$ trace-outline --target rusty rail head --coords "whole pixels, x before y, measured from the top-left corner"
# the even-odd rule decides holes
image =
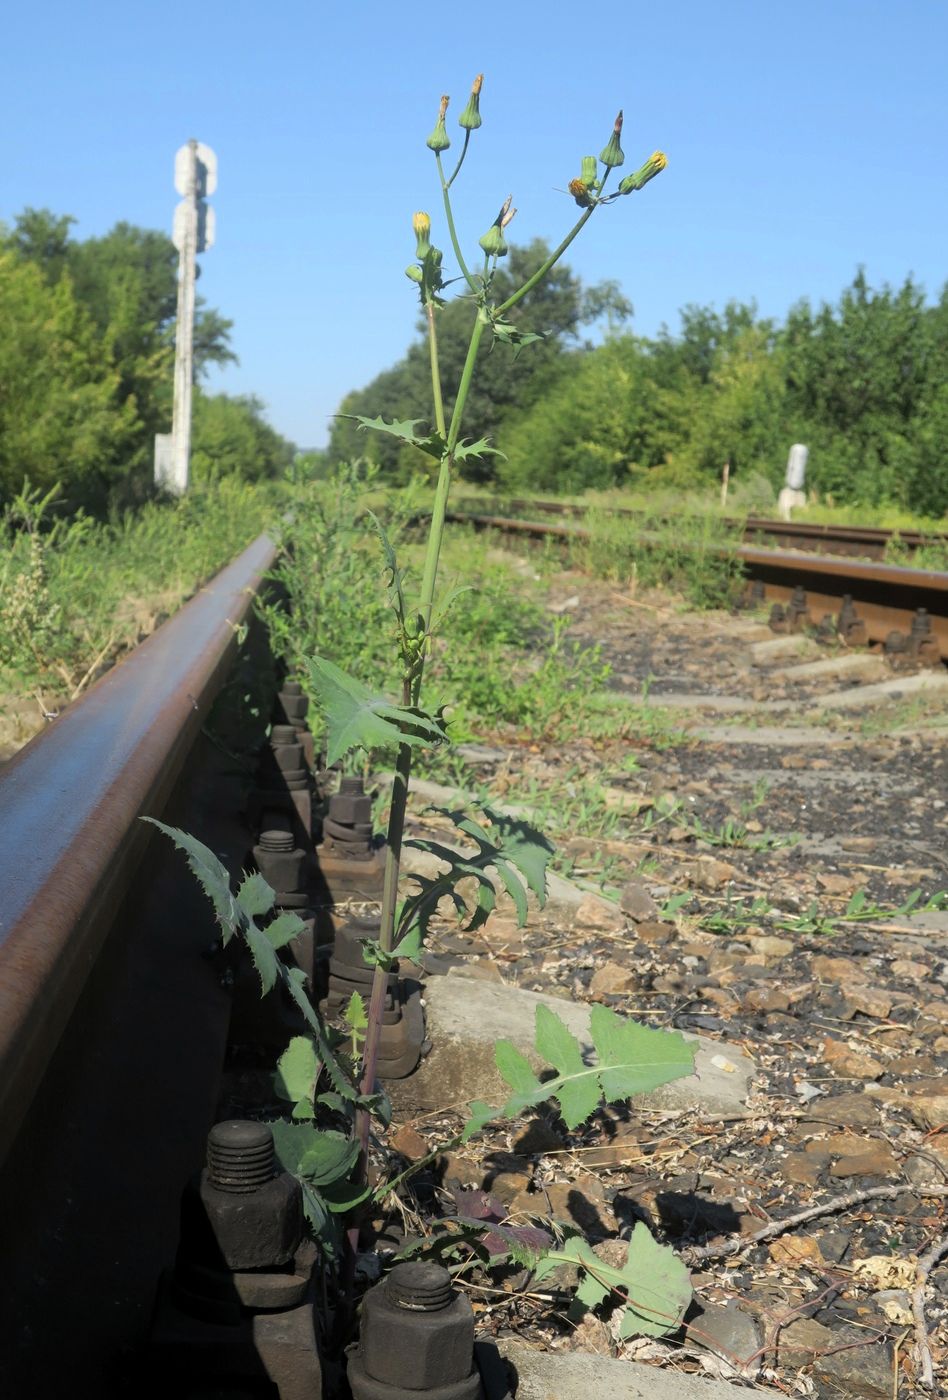
[[[132,880],[148,831],[137,819],[143,814],[159,814],[237,651],[237,631],[274,556],[274,544],[262,535],[120,665],[112,670],[21,751],[0,774],[0,1086],[0,1160],[5,1155],[65,1027],[108,930],[108,922]]]

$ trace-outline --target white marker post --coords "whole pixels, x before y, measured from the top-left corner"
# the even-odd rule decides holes
[[[172,238],[179,255],[172,433],[155,435],[155,481],[178,496],[188,489],[191,431],[193,375],[193,333],[195,302],[196,256],[213,245],[215,229],[214,211],[205,204],[205,197],[214,193],[217,185],[217,158],[210,148],[192,139],[178,150],[175,160],[175,186],[182,199],[175,210]]]
[[[785,478],[785,485],[778,496],[778,512],[782,520],[790,521],[793,509],[806,506],[805,479],[808,456],[808,447],[802,444],[795,444],[790,448]]]

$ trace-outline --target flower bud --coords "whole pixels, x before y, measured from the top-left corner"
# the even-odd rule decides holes
[[[414,282],[420,284],[423,279],[423,273],[421,267],[414,263],[405,268],[405,275]]]
[[[450,97],[444,94],[441,98],[439,116],[435,127],[427,139],[426,143],[429,148],[437,153],[448,149],[450,145],[450,138],[446,132],[445,117]]]
[[[623,122],[623,114],[620,109],[615,121],[613,132],[608,143],[600,154],[599,159],[606,167],[611,168],[621,166],[624,161],[624,155],[621,148],[620,139]]]
[[[488,256],[501,257],[507,254],[508,248],[502,232],[515,215],[516,209],[511,209],[512,195],[509,195],[502,206],[493,224],[479,241],[479,245]]]
[[[479,110],[479,98],[483,80],[483,74],[478,74],[472,85],[471,92],[468,102],[459,119],[459,125],[468,130],[478,129],[482,124],[482,119]]]
[[[663,152],[656,151],[640,168],[622,180],[618,187],[619,193],[627,194],[640,189],[650,180],[667,167],[667,158]]]
[[[416,238],[416,256],[419,260],[423,260],[429,252],[431,247],[429,238],[431,229],[430,216],[422,210],[413,214],[412,225]]]
[[[581,174],[580,178],[583,184],[590,190],[598,184],[598,165],[595,156],[583,156],[581,166]]]
[[[479,245],[488,256],[501,257],[507,254],[508,248],[499,223],[494,223],[479,240]]]

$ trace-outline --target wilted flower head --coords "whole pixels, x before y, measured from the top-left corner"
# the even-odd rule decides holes
[[[505,256],[509,249],[503,236],[503,231],[515,215],[516,210],[511,208],[512,200],[512,195],[507,197],[492,225],[479,241],[479,245],[488,256],[498,257]]]
[[[620,140],[623,122],[623,112],[620,110],[615,120],[613,132],[608,143],[599,156],[600,161],[609,168],[621,166],[624,161],[624,154],[621,149]]]
[[[459,125],[463,128],[470,130],[478,129],[482,124],[482,119],[479,110],[479,98],[483,81],[483,74],[478,74],[474,80],[468,102],[459,119]]]
[[[442,95],[440,102],[440,110],[438,119],[435,127],[427,139],[426,143],[429,148],[436,152],[440,152],[447,149],[450,145],[450,139],[446,131],[445,120],[449,99],[448,95]]]

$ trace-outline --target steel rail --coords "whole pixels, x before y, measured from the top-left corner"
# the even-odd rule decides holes
[[[760,538],[779,540],[785,547],[871,558],[884,558],[887,549],[894,541],[911,552],[932,543],[948,546],[948,534],[935,532],[931,534],[912,529],[896,530],[865,526],[847,526],[810,522],[776,520],[760,517],[748,517],[743,520],[731,517],[719,517],[722,524],[742,529],[745,542],[754,543]],[[505,503],[511,510],[537,513],[545,515],[583,517],[595,508],[587,504],[513,498]],[[644,512],[628,507],[611,506],[602,508],[609,513],[628,518],[642,517]]]
[[[892,630],[908,633],[917,609],[926,608],[942,657],[948,660],[948,573],[823,554],[769,549],[749,544],[734,545],[733,552],[741,561],[749,581],[760,580],[768,597],[782,602],[790,597],[796,585],[803,585],[815,622],[821,613],[837,613],[845,595],[850,595],[866,628],[869,641],[883,642]],[[448,514],[449,520],[526,536],[581,540],[590,538],[591,531],[578,524],[565,525],[456,511]]]
[[[237,652],[239,628],[276,553],[272,541],[262,535],[138,648],[21,750],[0,774],[0,1086],[0,1161],[6,1155],[104,942],[112,918],[136,874],[149,831],[137,818],[160,813]]]

